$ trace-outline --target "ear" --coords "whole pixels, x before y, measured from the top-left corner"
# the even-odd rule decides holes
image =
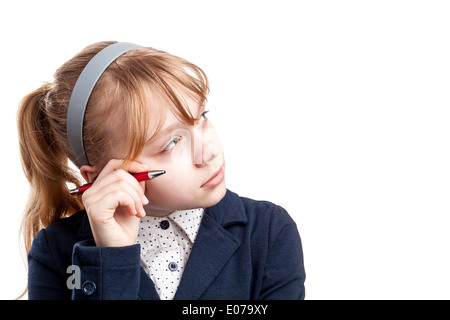
[[[84,165],[80,168],[80,172],[84,179],[88,182],[92,182],[96,179],[100,172],[95,166]]]

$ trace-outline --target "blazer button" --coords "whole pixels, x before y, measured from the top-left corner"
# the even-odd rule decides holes
[[[90,280],[86,280],[82,285],[81,289],[84,295],[85,294],[87,296],[93,295],[96,291],[96,286],[94,282]]]

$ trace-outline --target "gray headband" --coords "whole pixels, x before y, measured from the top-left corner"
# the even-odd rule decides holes
[[[86,107],[91,93],[100,77],[107,67],[121,55],[131,50],[141,47],[135,44],[124,42],[118,42],[103,49],[92,58],[83,70],[76,82],[70,98],[67,115],[67,133],[69,143],[76,161],[81,166],[89,164],[84,148],[83,133],[83,124]]]

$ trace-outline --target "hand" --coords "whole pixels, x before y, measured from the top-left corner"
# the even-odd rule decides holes
[[[132,245],[136,243],[139,229],[139,219],[145,216],[143,205],[147,204],[148,200],[145,196],[145,182],[138,182],[130,173],[136,173],[150,170],[147,165],[136,162],[130,162],[124,165],[124,160],[111,160],[103,169],[91,187],[82,196],[83,203],[88,216],[96,245],[104,247],[114,247]]]

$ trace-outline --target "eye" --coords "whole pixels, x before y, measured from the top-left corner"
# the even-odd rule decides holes
[[[171,150],[179,141],[180,143],[181,137],[177,137],[173,139],[169,142],[169,144],[163,149],[163,153],[164,152],[168,151]]]
[[[200,116],[198,120],[198,121],[202,122],[207,120],[206,114],[210,111],[208,110],[206,111],[204,111]]]

